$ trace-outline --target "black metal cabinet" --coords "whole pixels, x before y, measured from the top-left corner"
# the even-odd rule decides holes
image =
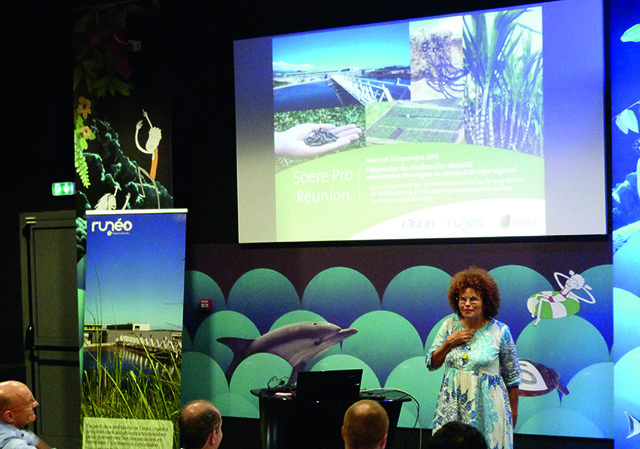
[[[40,405],[34,431],[52,446],[60,448],[80,448],[80,417],[81,395],[80,366],[81,334],[79,324],[79,311],[77,272],[76,217],[75,211],[55,211],[51,212],[25,213],[20,215],[20,244],[22,280],[23,314],[27,383]]]

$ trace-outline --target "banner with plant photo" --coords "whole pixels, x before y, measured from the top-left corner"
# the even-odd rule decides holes
[[[182,323],[186,222],[186,211],[165,209],[146,211],[87,212],[87,243],[82,375],[82,419],[83,449],[109,447],[128,448],[169,449],[178,447],[177,417],[179,413],[180,375],[182,344]]]

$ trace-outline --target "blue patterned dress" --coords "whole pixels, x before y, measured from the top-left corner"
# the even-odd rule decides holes
[[[433,432],[437,431],[441,426],[450,421],[459,421],[473,425],[481,431],[487,440],[490,449],[513,449],[513,432],[512,417],[507,387],[518,386],[521,382],[521,374],[514,343],[508,326],[496,320],[491,320],[487,325],[476,331],[470,342],[453,348],[447,355],[444,362],[445,372],[437,403],[433,426]],[[443,344],[449,334],[455,331],[464,329],[457,315],[446,320],[442,325],[427,355],[426,364],[431,371],[431,354]]]

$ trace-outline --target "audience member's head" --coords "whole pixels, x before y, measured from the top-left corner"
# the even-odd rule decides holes
[[[428,443],[428,449],[487,449],[487,444],[484,436],[478,429],[468,424],[454,421],[445,424],[434,433]]]
[[[378,401],[370,400],[361,400],[349,407],[345,414],[342,430],[342,434],[345,444],[345,449],[383,449],[386,444],[389,425],[389,420],[385,410]]]
[[[215,449],[219,447],[223,435],[221,430],[222,420],[220,413],[215,406],[208,401],[204,400],[195,400],[186,404],[182,410],[179,417],[179,426],[181,445],[182,449]]]
[[[36,417],[34,409],[39,405],[26,385],[17,381],[10,380],[0,383],[0,420],[17,428],[22,429],[31,423],[35,421]]]

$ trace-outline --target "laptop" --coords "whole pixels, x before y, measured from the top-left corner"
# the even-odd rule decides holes
[[[359,396],[363,370],[361,369],[347,369],[343,370],[311,371],[303,371],[298,373],[296,388],[296,399],[304,401],[348,401],[356,402]]]

